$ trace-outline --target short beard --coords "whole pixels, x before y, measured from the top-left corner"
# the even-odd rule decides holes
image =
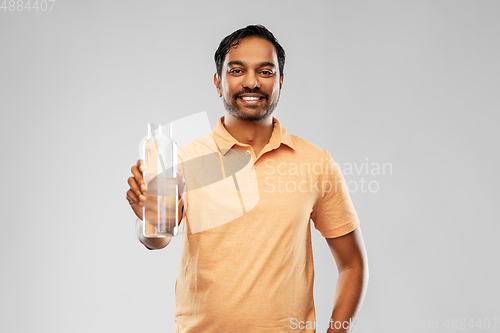
[[[234,105],[228,103],[224,97],[222,99],[226,110],[233,116],[237,119],[244,122],[251,122],[256,123],[262,121],[271,115],[276,108],[278,104],[280,95],[276,102],[270,105],[265,109],[263,109],[260,113],[253,115],[246,115],[236,106],[237,96],[241,93],[237,93],[233,96],[234,100]],[[266,99],[268,99],[268,95],[265,95]]]

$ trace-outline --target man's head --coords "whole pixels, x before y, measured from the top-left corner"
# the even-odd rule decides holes
[[[273,112],[277,105],[283,80],[283,71],[285,60],[285,52],[272,33],[262,26],[248,26],[236,31],[222,40],[215,54],[217,72],[214,76],[214,82],[228,112],[233,116],[242,121],[259,121],[265,119]]]
[[[254,37],[265,39],[272,43],[275,47],[278,59],[280,79],[283,77],[285,61],[285,51],[271,32],[262,25],[251,25],[240,29],[225,37],[220,43],[218,48],[215,53],[214,57],[217,73],[220,77],[222,73],[222,69],[225,58],[230,49],[237,46],[242,39]]]

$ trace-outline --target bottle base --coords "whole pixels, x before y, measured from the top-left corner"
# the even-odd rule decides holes
[[[143,233],[144,237],[149,238],[163,238],[176,236],[178,233],[179,226],[175,226],[172,230],[171,232],[159,232],[148,234]]]

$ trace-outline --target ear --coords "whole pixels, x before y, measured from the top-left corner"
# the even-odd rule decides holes
[[[280,91],[281,89],[283,84],[284,76],[284,74],[280,79]]]
[[[221,85],[221,81],[217,73],[215,73],[214,76],[214,85],[215,85],[218,92],[219,97],[222,97]]]

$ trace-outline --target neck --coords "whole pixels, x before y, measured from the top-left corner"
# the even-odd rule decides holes
[[[253,149],[257,157],[262,148],[270,141],[273,130],[273,119],[271,115],[258,122],[245,122],[236,118],[227,111],[226,112],[223,120],[223,124],[227,131],[240,143],[249,144]]]

